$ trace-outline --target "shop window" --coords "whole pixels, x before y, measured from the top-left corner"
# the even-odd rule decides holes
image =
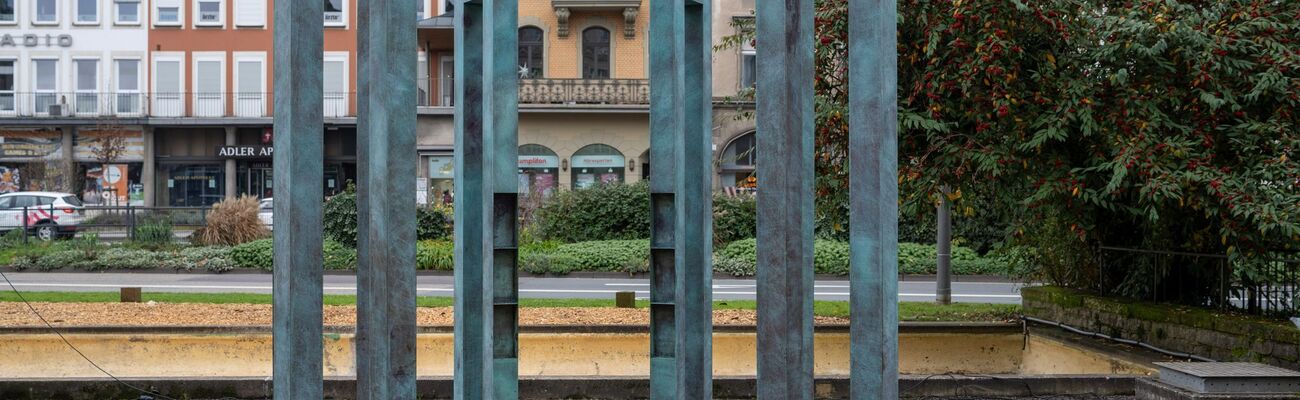
[[[427,174],[428,178],[426,196],[426,204],[452,205],[454,202],[454,156],[449,154],[428,156],[427,162],[428,170]]]
[[[33,23],[40,24],[58,24],[58,0],[35,0],[35,13]]]
[[[16,23],[16,15],[15,4],[17,0],[0,0],[0,23]]]
[[[99,21],[99,0],[76,0],[75,4],[76,6],[76,22],[80,24],[97,24]]]
[[[757,183],[755,174],[756,156],[756,134],[750,132],[735,139],[723,150],[720,161],[720,181],[725,185],[745,189],[754,189]]]
[[[324,0],[324,23],[328,26],[342,26],[346,24],[345,17],[345,4],[344,0]]]
[[[224,196],[224,168],[218,164],[189,164],[187,165],[175,165],[167,168],[166,191],[168,195],[168,205],[180,207],[189,206],[209,206],[221,200]]]
[[[518,154],[519,193],[531,196],[551,196],[558,187],[559,170],[561,165],[560,160],[556,153],[547,147],[536,144],[527,144],[519,147]]]
[[[143,187],[141,183],[142,163],[114,163],[110,164],[90,163],[83,163],[79,164],[81,174],[84,178],[81,199],[86,205],[118,206],[135,205],[143,205]]]
[[[584,29],[582,46],[583,56],[583,79],[607,79],[611,78],[610,63],[610,32],[606,29],[598,27]]]
[[[615,184],[624,182],[625,159],[621,152],[611,146],[600,144],[593,144],[582,148],[571,157],[570,166],[573,188],[578,189],[588,188],[600,184]]]
[[[0,112],[11,112],[16,111],[15,90],[15,60],[0,60]]]
[[[521,75],[521,79],[537,79],[543,77],[544,59],[544,38],[543,31],[537,27],[527,26],[519,29],[519,59]]]
[[[118,24],[138,24],[140,21],[140,1],[136,0],[115,0],[116,17],[115,22]]]

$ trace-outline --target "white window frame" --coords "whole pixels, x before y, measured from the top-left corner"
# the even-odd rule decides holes
[[[137,26],[141,24],[143,20],[142,11],[144,0],[111,0],[114,17],[114,25],[135,25]],[[136,21],[123,21],[119,6],[124,3],[134,3],[136,10]]]
[[[342,10],[339,12],[340,16],[339,20],[335,22],[324,20],[324,26],[329,27],[345,27],[348,25],[349,17],[349,4],[348,0],[340,0],[340,5]],[[323,20],[325,15],[322,15]]]
[[[144,81],[143,76],[146,70],[143,60],[138,57],[115,57],[112,61],[112,73],[114,94],[112,98],[113,103],[112,114],[122,116],[138,116],[143,114],[144,105],[143,94]],[[121,72],[120,66],[123,61],[132,61],[136,63],[136,89],[124,89],[122,85]],[[125,112],[121,111],[121,104],[123,95],[133,96],[135,98],[127,100],[134,104],[132,108],[135,112]]]
[[[160,18],[161,14],[160,9],[165,5],[159,0],[154,0],[151,9],[152,21],[154,26],[176,27],[183,26],[184,22],[184,18],[186,11],[186,1],[182,0],[172,0],[176,6],[177,10],[177,21],[161,21]]]
[[[267,12],[268,2],[265,0],[233,0],[234,6],[234,26],[239,27],[265,27],[267,24]],[[241,19],[241,11],[247,7],[256,7],[261,9],[258,12],[260,20],[256,21],[250,21]]]
[[[186,91],[185,86],[187,70],[184,52],[155,52],[150,67],[150,87],[153,91],[151,102],[151,115],[163,117],[179,117],[185,114]],[[176,80],[178,84],[177,92],[164,92],[156,91],[159,87],[157,72],[161,70],[157,66],[161,62],[176,62],[178,70],[178,75]]]
[[[41,21],[38,17],[38,11],[39,7],[37,3],[42,0],[32,0],[32,5],[31,24],[34,25],[48,26],[53,25],[59,25],[61,20],[61,3],[64,1],[56,0],[49,0],[55,2],[55,16],[53,21]]]
[[[0,57],[0,62],[10,62],[13,70],[12,72],[13,76],[11,80],[14,87],[8,90],[0,89],[0,96],[8,95],[12,102],[12,109],[8,109],[0,108],[0,115],[15,115],[20,105],[20,101],[17,95],[17,90],[19,86],[19,76],[18,71],[20,64],[20,60],[16,57]]]
[[[99,115],[102,105],[99,98],[102,87],[102,60],[97,57],[73,57],[71,65],[72,90],[73,92],[70,106],[74,115],[95,116]],[[84,62],[89,62],[93,63],[94,69],[94,80],[89,89],[83,89],[80,74],[80,65]],[[91,103],[89,110],[81,106],[83,97],[89,100]]]
[[[48,109],[42,110],[41,107],[36,107],[40,96],[45,95],[50,95],[54,96],[54,104],[60,104],[59,91],[60,61],[58,57],[32,57],[29,62],[31,70],[31,80],[33,97],[31,103],[35,115],[48,115]],[[54,61],[54,69],[53,73],[54,79],[54,89],[40,89],[39,84],[39,69],[35,66],[42,61]]]
[[[21,10],[21,6],[22,0],[5,0],[13,3],[13,20],[9,21],[0,21],[0,26],[9,25],[17,25],[19,18]]]
[[[231,85],[234,98],[234,115],[240,117],[267,117],[268,101],[269,97],[267,91],[267,52],[234,52],[232,66],[233,81]],[[259,66],[259,88],[257,92],[251,93],[243,92],[240,89],[242,76],[240,64],[244,62],[257,62]]]
[[[103,5],[101,0],[92,0],[96,8],[93,20],[85,21],[80,20],[81,12],[81,0],[73,0],[69,2],[72,4],[72,21],[73,25],[98,25],[101,21],[102,10],[101,9]]]
[[[192,71],[190,84],[193,92],[191,99],[194,109],[192,117],[223,117],[226,113],[226,94],[228,86],[226,79],[227,64],[225,52],[192,52]],[[219,89],[218,93],[199,92],[199,72],[198,63],[203,62],[214,62],[219,62]],[[200,104],[205,104],[209,102],[218,104],[218,106],[200,108]]]
[[[430,7],[429,0],[415,0],[417,4],[417,15],[418,19],[425,19],[430,18]]]
[[[224,27],[225,23],[226,5],[226,0],[193,0],[193,9],[192,24],[196,27]],[[218,17],[216,22],[206,22],[201,20],[200,13],[200,3],[204,3],[207,2],[216,2],[218,5]]]
[[[346,117],[349,111],[349,83],[350,79],[349,58],[349,53],[345,51],[338,52],[330,51],[323,54],[323,63],[330,62],[341,62],[343,75],[340,82],[342,87],[342,93],[323,93],[324,117]],[[322,75],[323,79],[330,79],[330,77],[326,77]]]

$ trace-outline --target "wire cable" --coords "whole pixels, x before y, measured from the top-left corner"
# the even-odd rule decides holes
[[[45,318],[33,306],[22,294],[3,272],[4,271],[0,271],[0,277],[2,277],[11,289],[26,306],[33,313],[44,323],[49,330],[55,334],[71,349],[79,356],[106,376],[110,378],[118,384],[136,391],[143,395],[166,400],[177,400],[177,399],[152,391],[141,388],[123,381],[107,371],[88,357],[74,345]]]

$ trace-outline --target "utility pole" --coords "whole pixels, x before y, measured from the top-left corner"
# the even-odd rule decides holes
[[[941,187],[940,199],[937,208],[937,241],[936,245],[937,253],[936,302],[945,305],[951,304],[951,204],[948,197],[951,189],[946,185]]]

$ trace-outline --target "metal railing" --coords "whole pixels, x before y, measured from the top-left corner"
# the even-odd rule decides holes
[[[1102,294],[1143,300],[1238,311],[1259,315],[1294,314],[1300,310],[1300,259],[1293,254],[1277,254],[1239,259],[1224,255],[1135,249],[1103,246],[1098,249],[1099,276],[1093,289]]]
[[[268,92],[34,92],[0,92],[0,117],[51,118],[71,117],[90,118],[129,118],[152,117],[175,118],[212,118],[233,117],[260,118],[273,116],[273,95]],[[322,107],[326,118],[355,117],[356,92],[324,92]]]
[[[621,105],[640,105],[649,104],[650,81],[642,79],[522,79],[519,85],[519,103],[524,104],[598,104]]]

